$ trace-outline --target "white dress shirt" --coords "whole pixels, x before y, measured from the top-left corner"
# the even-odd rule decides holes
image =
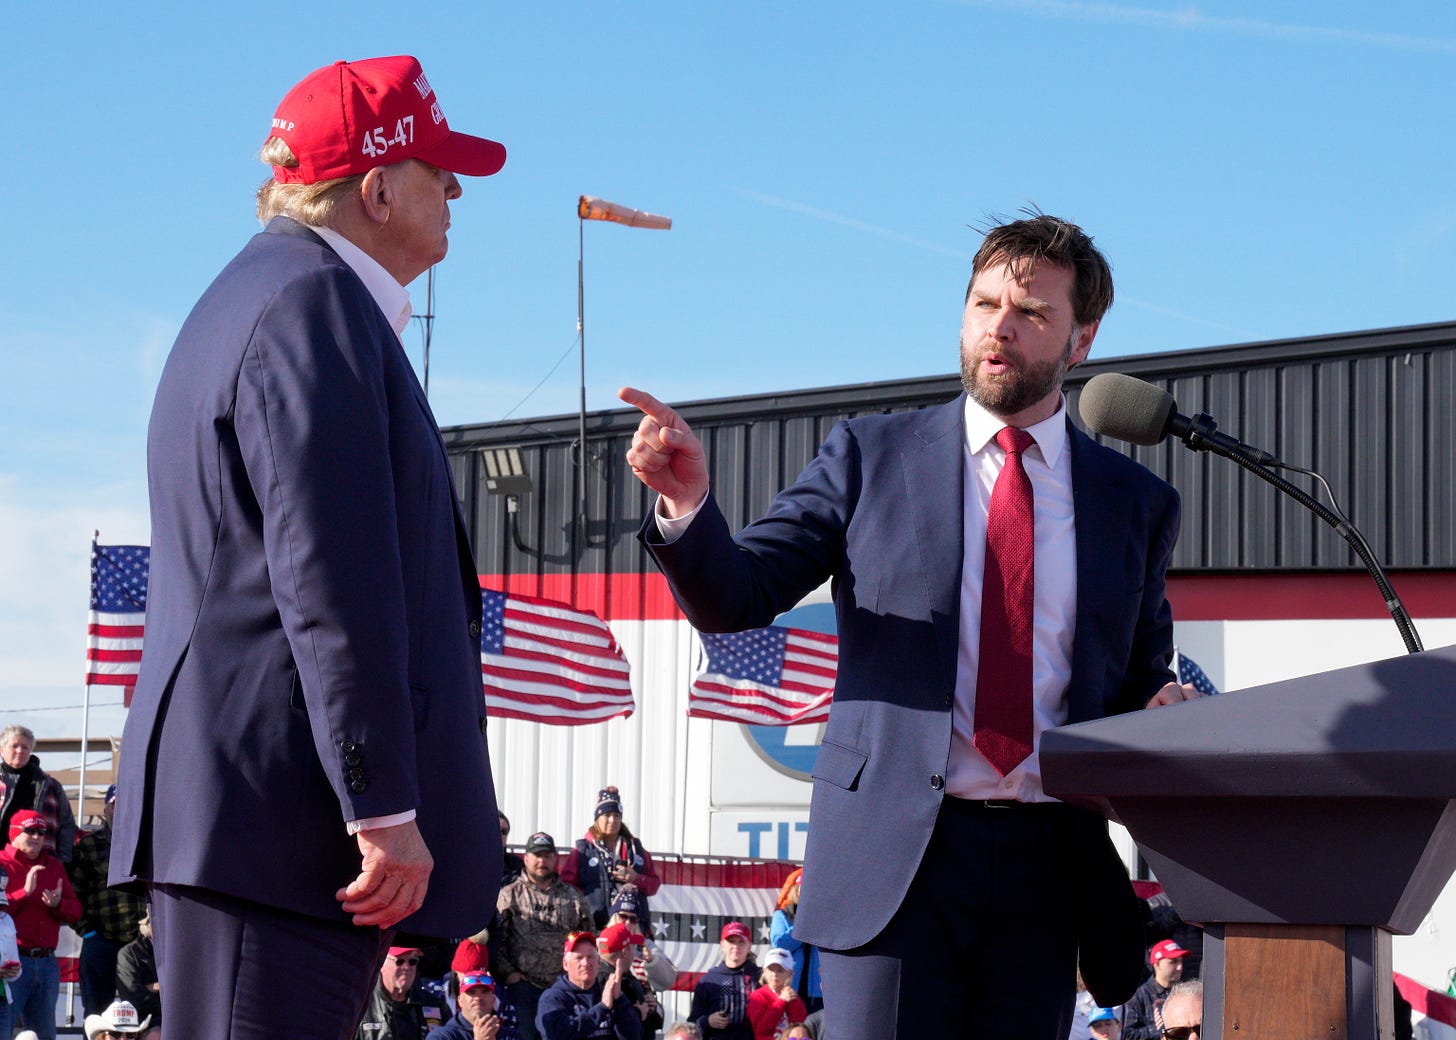
[[[400,338],[412,315],[412,304],[407,290],[381,265],[371,256],[337,231],[327,227],[306,225],[321,237],[358,276],[394,330]]]
[[[966,442],[964,456],[963,554],[956,689],[946,793],[965,798],[1053,801],[1042,792],[1037,750],[1043,731],[1066,722],[1077,595],[1074,509],[1071,464],[1064,397],[1054,415],[1026,429],[1036,442],[1023,453],[1022,462],[1033,489],[1035,524],[1033,653],[1033,753],[1004,779],[972,744],[980,636],[979,629],[989,503],[993,487],[1007,457],[994,438],[1006,424],[967,397],[965,409]]]

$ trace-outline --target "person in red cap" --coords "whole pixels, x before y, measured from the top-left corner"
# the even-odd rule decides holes
[[[1125,1006],[1122,1036],[1124,1040],[1160,1040],[1164,1031],[1163,1005],[1171,989],[1182,977],[1183,959],[1190,952],[1171,939],[1158,942],[1150,950],[1148,960],[1153,973],[1134,994]]]
[[[458,1014],[443,1027],[432,1034],[430,1040],[517,1040],[519,1035],[514,1026],[514,1017],[503,1015],[493,978],[485,969],[475,969],[459,974]]]
[[[459,942],[453,956],[450,967],[456,981],[455,992],[463,998],[468,977],[490,979],[490,1013],[501,1020],[498,1025],[498,1040],[520,1040],[520,1033],[517,1026],[518,1016],[503,986],[497,986],[490,973],[490,958],[486,941],[487,933],[483,932]],[[449,1036],[468,1037],[474,1018],[462,1024],[458,1016],[450,1021],[456,1029]],[[462,998],[459,1003],[464,1010],[465,1002]],[[438,1040],[447,1040],[444,1035]]]
[[[727,1040],[753,1040],[754,1033],[748,1015],[748,1000],[755,986],[759,971],[752,955],[752,938],[748,927],[740,921],[730,921],[724,925],[720,934],[720,950],[722,961],[701,976],[693,992],[688,1019],[698,1026],[704,1038],[718,1037]]]
[[[421,1040],[450,1018],[448,1009],[416,985],[422,952],[419,948],[402,946],[389,948],[380,969],[366,1009],[354,1033],[355,1040]]]
[[[44,848],[49,826],[44,816],[34,810],[20,810],[11,816],[8,832],[10,841],[0,852],[0,871],[5,877],[5,893],[15,928],[21,969],[19,977],[8,981],[11,1026],[26,1025],[42,1040],[54,1040],[56,1033],[55,1008],[59,990],[59,969],[55,954],[61,924],[74,925],[83,913],[61,860]]]
[[[406,286],[447,255],[452,203],[462,197],[461,177],[495,174],[506,159],[502,144],[454,130],[417,59],[404,55],[330,64],[307,75],[277,105],[260,154],[272,171],[256,195],[263,229],[214,280],[182,327],[160,379],[147,438],[152,534],[147,645],[122,743],[110,879],[150,886],[167,1032],[207,1040],[260,1040],[278,1035],[276,1017],[256,1012],[306,977],[311,998],[289,1007],[289,1036],[343,1040],[360,1019],[375,972],[398,929],[418,937],[471,935],[491,918],[501,858],[480,688],[481,598],[469,541],[435,419],[400,340],[412,312]],[[453,808],[464,795],[478,811],[462,817]]]
[[[638,957],[647,940],[635,927],[624,922],[610,924],[599,933],[597,941],[600,964],[598,974],[599,981],[604,983],[610,974],[620,977],[622,993],[641,1019],[641,1040],[655,1040],[664,1023],[664,1017],[653,989],[637,971]]]
[[[598,977],[600,958],[595,934],[589,931],[571,932],[564,941],[562,965],[563,972],[541,997],[536,1018],[537,1031],[544,1040],[640,1040],[642,1033],[641,1019],[622,991],[627,958],[620,959],[614,971],[603,978]]]

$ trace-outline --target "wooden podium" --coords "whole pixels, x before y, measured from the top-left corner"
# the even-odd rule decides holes
[[[1416,929],[1456,868],[1456,646],[1049,731],[1040,743],[1044,788],[1057,798],[1096,809],[1126,826],[1182,917],[1204,925],[1205,1039],[1210,1040],[1388,1040],[1392,1035],[1391,936]]]

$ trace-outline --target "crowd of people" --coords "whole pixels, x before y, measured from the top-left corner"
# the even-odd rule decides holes
[[[599,791],[589,829],[563,854],[547,832],[531,833],[518,854],[508,852],[494,918],[478,933],[455,943],[430,947],[392,946],[383,957],[356,1040],[414,1040],[436,1032],[439,1040],[570,1040],[604,1037],[632,1040],[681,1037],[772,1038],[823,1035],[817,1019],[802,1025],[822,1004],[815,984],[794,986],[814,964],[812,949],[792,940],[799,871],[785,883],[774,919],[774,948],[756,965],[746,924],[731,921],[721,936],[723,963],[701,976],[687,1022],[666,1023],[659,995],[677,986],[679,970],[651,936],[650,899],[662,884],[645,846],[623,823],[620,791],[608,786]],[[162,1040],[161,996],[148,905],[131,891],[107,886],[116,786],[107,788],[99,821],[78,839],[71,804],[62,786],[41,769],[32,730],[15,724],[0,731],[0,829],[7,835],[0,866],[0,1040],[16,1036],[55,1040],[61,969],[56,953],[63,925],[83,937],[78,969],[87,1040],[109,1040],[122,1036]],[[510,822],[502,812],[499,817],[502,842],[509,840]]]
[[[161,1040],[161,1006],[145,901],[133,894],[106,886],[116,789],[106,790],[99,824],[78,838],[72,806],[61,783],[44,771],[35,750],[35,734],[25,726],[11,724],[0,730],[0,830],[8,839],[0,854],[0,1036],[8,1039],[13,1029],[23,1026],[40,1040],[55,1039],[61,968],[56,956],[62,926],[73,928],[82,938],[79,971],[86,1034],[89,1040],[98,1037],[132,1035]]]
[[[550,834],[537,831],[507,857],[494,918],[485,929],[452,945],[388,948],[355,1040],[579,1040],[790,1040],[826,1037],[817,950],[793,935],[803,869],[790,872],[778,894],[766,952],[756,958],[748,925],[730,920],[719,935],[720,962],[697,978],[686,1019],[668,1024],[659,995],[677,986],[679,970],[651,936],[650,900],[661,884],[650,854],[623,821],[623,802],[617,787],[600,790],[589,829],[564,854]],[[161,1000],[148,909],[142,898],[106,885],[115,787],[108,788],[98,824],[78,838],[70,804],[62,786],[42,770],[31,730],[14,724],[0,731],[0,829],[9,837],[0,857],[0,1038],[54,1039],[59,977],[56,949],[62,924],[82,935],[79,974],[87,1040],[133,1037],[161,1040]],[[1159,896],[1146,905],[1145,925],[1158,940],[1149,947],[1146,980],[1124,1007],[1099,1007],[1083,987],[1068,1040],[1187,1040],[1198,1037],[1202,1019],[1201,934]],[[510,839],[510,822],[503,812],[498,817],[503,844]]]

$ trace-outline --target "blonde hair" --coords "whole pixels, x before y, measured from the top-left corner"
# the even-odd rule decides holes
[[[7,743],[14,737],[18,736],[23,738],[33,749],[36,742],[34,733],[28,728],[19,724],[9,724],[0,733],[0,744]]]
[[[275,216],[285,215],[310,226],[328,226],[334,209],[349,196],[357,191],[365,175],[353,175],[308,184],[280,182],[271,177],[261,184],[256,194],[256,212],[261,223],[266,224]],[[285,168],[297,168],[300,164],[289,146],[280,138],[270,137],[260,150],[259,157],[262,162]]]

